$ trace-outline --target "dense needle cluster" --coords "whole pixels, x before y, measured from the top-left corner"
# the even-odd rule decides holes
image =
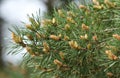
[[[13,28],[15,29],[12,33],[12,37],[13,43],[17,46],[16,48],[21,46],[26,49],[27,53],[25,57],[29,58],[24,60],[28,62],[24,62],[27,67],[31,67],[34,72],[30,74],[32,74],[31,78],[119,78],[120,76],[120,23],[120,0],[93,0],[93,5],[83,5],[77,6],[73,4],[68,7],[70,8],[66,10],[60,9],[54,12],[53,17],[49,17],[41,21],[39,16],[35,17],[36,16],[30,17],[29,15],[29,19],[30,23],[29,24],[25,24],[25,28]]]

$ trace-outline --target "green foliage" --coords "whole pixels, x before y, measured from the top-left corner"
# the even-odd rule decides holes
[[[119,78],[120,76],[120,23],[120,0],[110,0],[113,2],[111,2],[107,0],[99,0],[99,2],[95,0],[94,0],[93,5],[85,5],[87,6],[82,5],[78,6],[74,5],[70,5],[68,10],[65,10],[61,9],[57,11],[54,12],[53,17],[49,17],[43,20],[41,20],[39,16],[33,16],[29,17],[30,24],[25,24],[26,28],[24,27],[17,29],[14,33],[12,30],[12,38],[14,42],[12,42],[18,46],[16,47],[21,47],[21,46],[26,49],[27,53],[24,59],[23,63],[26,68],[28,67],[32,68],[33,72],[31,72],[31,78]]]

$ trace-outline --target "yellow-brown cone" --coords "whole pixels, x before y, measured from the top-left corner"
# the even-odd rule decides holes
[[[89,30],[89,27],[83,23],[82,26],[82,30],[87,30],[85,31]]]
[[[62,66],[64,64],[57,59],[55,59],[54,61],[54,65],[55,64],[59,66]]]
[[[99,5],[99,2],[97,0],[93,0],[93,2],[95,5]]]
[[[50,35],[50,38],[57,41],[60,40],[60,37],[55,35]]]
[[[115,3],[113,3],[108,0],[104,0],[104,3],[110,7],[114,8],[115,7]]]
[[[117,60],[119,58],[117,56],[113,54],[111,50],[106,50],[105,52],[110,60]]]
[[[76,49],[80,49],[82,47],[78,46],[78,43],[77,42],[72,40],[73,41],[69,41],[69,43],[70,47]]]
[[[46,53],[48,53],[50,49],[50,48],[46,42],[43,42],[43,51]]]
[[[116,34],[113,34],[113,37],[118,40],[120,40],[120,35]]]
[[[12,38],[15,43],[19,43],[23,42],[21,37],[17,35],[13,32],[12,33]]]

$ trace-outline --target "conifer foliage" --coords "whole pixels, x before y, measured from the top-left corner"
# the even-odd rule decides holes
[[[31,73],[31,78],[119,78],[120,76],[120,0],[93,0],[93,4],[91,5],[83,5],[77,6],[73,4],[71,4],[67,10],[61,9],[54,11],[53,17],[48,16],[48,17],[43,20],[41,20],[39,16],[36,14],[36,16],[29,16],[29,19],[30,23],[25,25],[24,27],[15,27],[11,30],[13,43],[12,53],[19,53],[20,48],[26,49],[27,53],[24,57],[23,65],[28,68],[32,68],[33,71]]]

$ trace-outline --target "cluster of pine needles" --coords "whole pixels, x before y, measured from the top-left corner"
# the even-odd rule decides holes
[[[24,23],[24,27],[15,27],[11,30],[13,43],[12,53],[19,53],[21,48],[26,49],[26,53],[23,60],[23,65],[28,68],[32,68],[33,72],[31,72],[31,78],[119,78],[120,76],[120,0],[93,0],[93,4],[87,5],[82,5],[78,6],[74,4],[71,4],[68,9],[64,10],[65,9],[61,9],[55,10],[53,16],[49,16],[43,20],[42,21],[38,14],[34,15],[28,17],[30,23],[26,24],[27,23]]]

